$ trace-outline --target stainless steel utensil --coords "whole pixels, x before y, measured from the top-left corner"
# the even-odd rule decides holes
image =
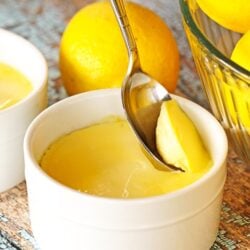
[[[166,163],[165,163],[157,151],[155,139],[155,130],[162,102],[171,99],[171,97],[166,89],[159,83],[141,69],[141,67],[136,43],[128,20],[124,2],[123,0],[110,0],[117,20],[123,36],[127,48],[129,59],[127,74],[123,83],[121,92],[123,105],[127,115],[128,120],[130,124],[142,145],[145,153],[147,157],[156,168],[163,170],[169,169],[173,170],[182,170],[174,166]]]

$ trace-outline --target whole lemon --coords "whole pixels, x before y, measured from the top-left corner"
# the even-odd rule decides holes
[[[101,1],[89,5],[78,12],[69,23],[65,30],[61,41],[60,52],[60,67],[63,83],[67,91],[70,95],[95,89],[116,87],[120,87],[127,70],[128,62],[128,57],[126,48],[119,28],[110,4],[105,1]],[[150,10],[137,4],[129,2],[126,6],[131,27],[135,37],[142,68],[147,73],[164,85],[169,91],[173,91],[176,87],[179,69],[179,56],[176,42],[170,30],[164,22],[154,13]]]
[[[218,23],[222,26],[226,28],[237,32],[244,33],[248,30],[250,29],[250,7],[249,0],[197,0],[197,2],[201,9],[212,19]]]
[[[245,33],[237,43],[233,51],[231,58],[232,60],[247,70],[250,71],[250,29],[249,31]]]

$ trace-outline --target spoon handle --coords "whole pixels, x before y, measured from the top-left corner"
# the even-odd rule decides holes
[[[132,58],[132,67],[133,69],[136,65],[138,68],[139,64],[138,51],[134,36],[132,32],[131,26],[130,26],[124,2],[124,0],[110,0],[115,15],[122,33],[127,49],[128,54],[130,61]]]

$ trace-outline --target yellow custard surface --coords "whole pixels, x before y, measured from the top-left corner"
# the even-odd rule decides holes
[[[0,63],[0,110],[7,108],[15,104],[27,96],[32,90],[32,86],[28,79],[20,72],[16,69],[6,64],[2,63]]]
[[[148,160],[143,153],[137,139],[129,126],[127,121],[117,118],[113,118],[108,121],[78,130],[71,133],[60,138],[51,145],[44,154],[40,162],[40,166],[49,175],[61,183],[78,191],[100,196],[118,198],[134,198],[154,196],[171,192],[184,187],[194,182],[203,176],[207,172],[210,167],[200,168],[199,171],[189,173],[164,171],[157,170]]]

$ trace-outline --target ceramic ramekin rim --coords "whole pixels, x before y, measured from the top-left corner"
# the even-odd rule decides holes
[[[115,89],[105,89],[89,91],[84,93],[77,94],[73,96],[68,97],[56,103],[49,107],[38,115],[31,123],[26,131],[24,139],[24,149],[25,157],[28,157],[32,163],[32,167],[34,167],[36,172],[53,185],[57,188],[63,192],[67,192],[69,195],[71,194],[79,197],[79,199],[87,198],[97,202],[116,203],[121,203],[142,204],[171,199],[177,196],[182,195],[193,190],[197,188],[210,179],[225,166],[228,150],[228,143],[227,138],[223,129],[215,117],[202,107],[195,103],[185,98],[177,96],[178,99],[182,99],[190,103],[203,112],[215,123],[220,134],[223,145],[225,145],[224,149],[221,155],[216,163],[214,163],[213,167],[198,180],[191,184],[185,187],[170,193],[149,197],[127,199],[119,198],[102,197],[88,194],[80,192],[69,187],[59,182],[51,177],[44,171],[41,168],[34,157],[31,152],[30,146],[31,138],[37,125],[49,114],[55,110],[62,105],[66,105],[74,100],[76,100],[85,96],[84,98],[92,98],[93,96],[116,95],[120,92],[120,89],[113,88]]]
[[[13,105],[2,110],[0,110],[0,116],[17,109],[26,103],[35,96],[43,89],[46,84],[48,80],[48,67],[47,62],[43,55],[36,46],[31,43],[31,42],[20,36],[14,33],[7,30],[3,29],[0,28],[0,36],[2,35],[10,37],[12,39],[16,39],[17,43],[21,42],[31,49],[38,60],[40,61],[43,68],[41,68],[41,76],[39,79],[38,83],[39,86],[33,89],[30,94],[29,94],[24,98],[18,102]]]
[[[220,62],[220,63],[225,64],[231,69],[239,74],[249,78],[250,76],[250,72],[228,58],[221,52],[204,36],[202,32],[196,24],[192,16],[188,7],[187,2],[189,0],[179,0],[181,12],[184,20],[190,30],[195,36],[198,40],[201,43],[210,51],[212,55],[216,57]]]

